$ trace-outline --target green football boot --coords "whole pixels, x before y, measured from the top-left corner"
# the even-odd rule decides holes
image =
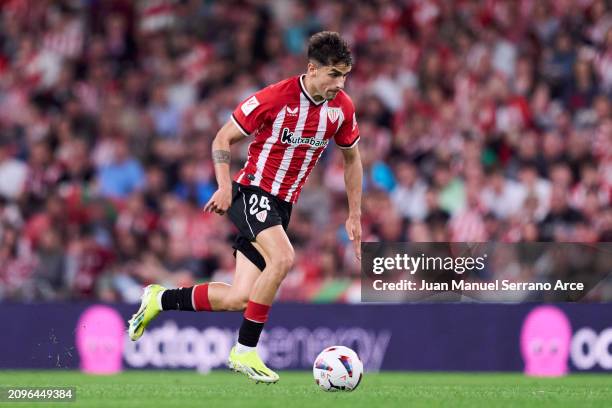
[[[279,379],[278,374],[268,368],[259,357],[256,350],[244,353],[237,353],[235,349],[237,347],[232,347],[228,361],[228,365],[230,369],[244,374],[257,383],[261,382],[268,384],[276,383]]]
[[[146,287],[142,296],[141,297],[141,304],[139,309],[128,322],[129,327],[128,332],[129,336],[132,341],[138,340],[143,334],[146,328],[153,319],[162,311],[157,300],[158,294],[162,291],[167,289],[160,285],[154,284]]]

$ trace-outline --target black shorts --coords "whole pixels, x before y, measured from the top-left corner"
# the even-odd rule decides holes
[[[242,253],[262,271],[265,267],[265,261],[263,257],[251,243],[262,230],[278,225],[282,225],[283,229],[287,231],[292,209],[292,204],[276,197],[256,186],[245,186],[233,181],[232,188],[232,202],[228,212],[229,218],[237,228],[239,232],[232,248]]]

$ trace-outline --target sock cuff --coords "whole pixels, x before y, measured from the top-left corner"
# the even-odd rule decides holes
[[[244,313],[244,318],[253,321],[253,322],[264,323],[268,320],[268,317],[271,306],[258,303],[249,300],[247,304],[246,309]]]
[[[166,290],[163,290],[159,292],[157,296],[157,302],[159,309],[163,311],[164,310],[163,305],[162,299],[163,295]]]
[[[209,286],[208,283],[194,286],[192,293],[192,303],[194,310],[199,311],[213,311],[209,300],[208,293],[208,288]]]

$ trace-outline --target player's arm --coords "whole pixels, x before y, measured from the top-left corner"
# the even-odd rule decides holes
[[[245,137],[242,131],[230,120],[220,129],[212,143],[212,155],[218,188],[204,208],[204,212],[215,212],[219,214],[224,214],[228,209],[231,203],[232,193],[230,166],[231,157],[230,152],[230,146],[235,143],[241,140]]]
[[[362,190],[363,170],[359,150],[357,144],[349,149],[342,149],[344,164],[344,177],[348,201],[349,211],[349,215],[345,225],[349,238],[353,243],[357,259],[361,261],[361,206]]]

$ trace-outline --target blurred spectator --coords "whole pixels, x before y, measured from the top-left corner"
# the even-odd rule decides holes
[[[109,163],[101,165],[98,171],[98,175],[100,187],[100,194],[105,197],[119,199],[127,198],[132,193],[141,190],[144,184],[144,172],[139,162],[130,155],[126,141],[118,139],[114,142],[112,154]]]
[[[403,161],[397,164],[396,169],[397,178],[398,182],[391,194],[392,200],[394,204],[402,216],[411,220],[418,221],[423,220],[427,212],[425,197],[427,188],[425,183],[418,178],[417,167],[412,163]]]
[[[577,223],[582,221],[583,217],[579,212],[569,206],[567,202],[567,190],[562,186],[554,186],[551,191],[549,212],[545,218],[540,222],[540,241],[554,241],[569,242],[573,241],[572,229]]]
[[[66,283],[66,256],[63,247],[62,238],[56,229],[48,229],[43,232],[38,245],[38,265],[34,272],[34,277],[36,284],[36,298],[40,300],[52,300],[70,295]]]
[[[191,160],[189,160],[181,164],[179,180],[176,186],[175,193],[182,199],[191,202],[198,207],[203,207],[210,198],[216,189],[216,185],[212,184],[206,180],[202,180],[197,173],[197,163]]]
[[[28,168],[26,164],[19,160],[15,159],[11,153],[11,143],[4,137],[0,137],[0,195],[9,199],[16,199],[23,192],[28,171]]]
[[[516,181],[505,178],[500,169],[495,169],[488,175],[488,185],[483,188],[481,194],[483,205],[499,219],[506,219],[518,213],[522,207],[526,196],[526,188]]]

